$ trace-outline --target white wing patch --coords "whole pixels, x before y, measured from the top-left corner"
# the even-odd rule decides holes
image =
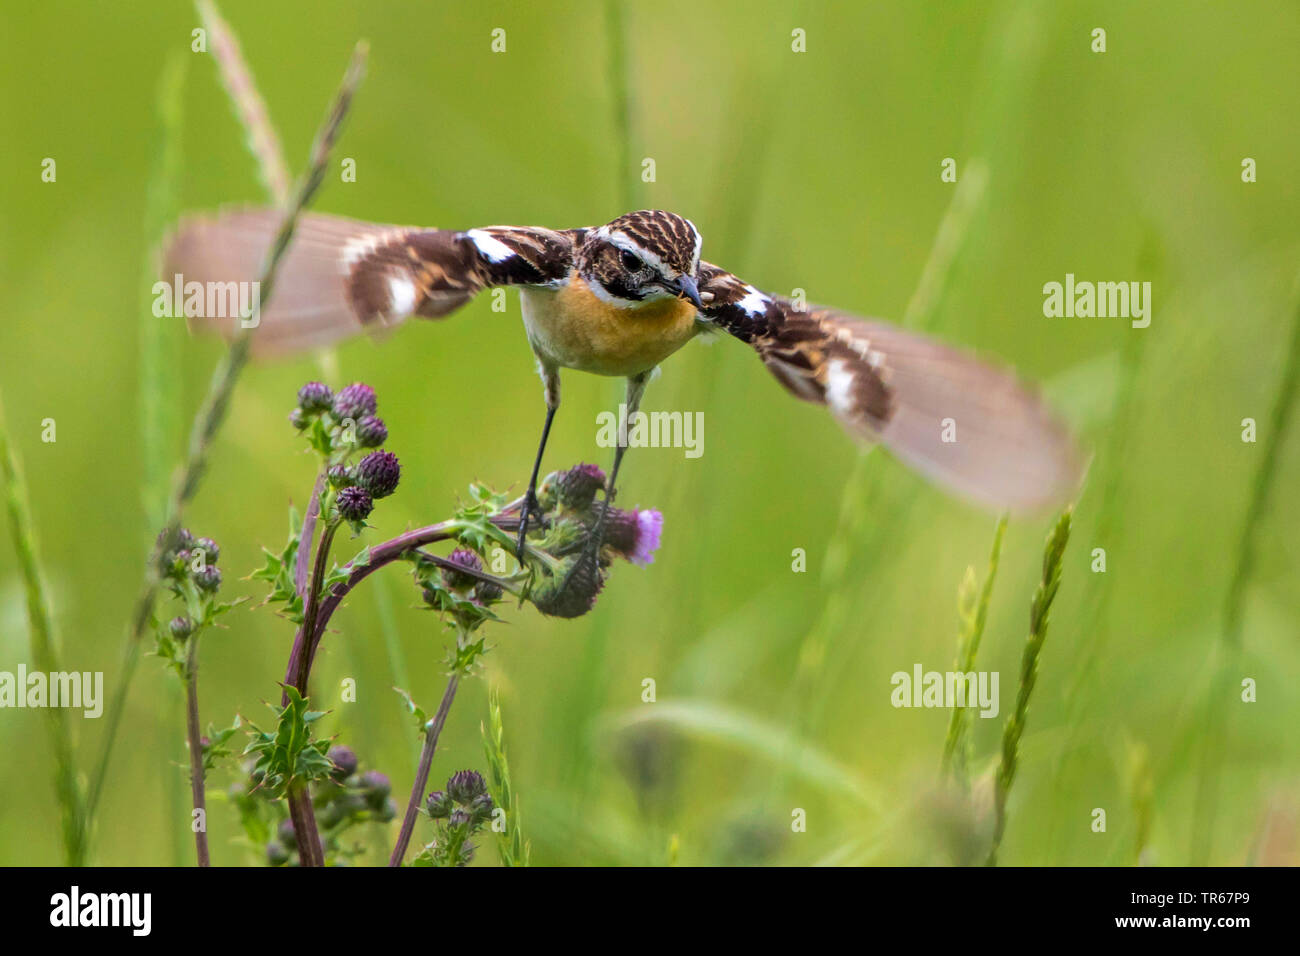
[[[391,306],[389,318],[394,319],[408,316],[413,312],[417,302],[417,290],[415,284],[410,279],[403,276],[390,276],[389,281],[389,290]]]
[[[747,293],[745,297],[738,301],[737,306],[752,316],[761,314],[765,312],[770,299],[751,284],[747,289]]]
[[[853,412],[853,388],[855,377],[853,372],[841,358],[831,359],[827,369],[825,395],[827,402],[836,413],[847,416]]]
[[[503,243],[488,233],[481,230],[471,229],[464,234],[489,261],[494,264],[502,262],[516,255],[516,253]]]

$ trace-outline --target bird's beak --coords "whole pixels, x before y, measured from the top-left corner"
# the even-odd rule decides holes
[[[677,286],[680,294],[689,300],[695,305],[697,309],[703,310],[704,306],[700,298],[696,281],[691,275],[683,274],[677,279]]]

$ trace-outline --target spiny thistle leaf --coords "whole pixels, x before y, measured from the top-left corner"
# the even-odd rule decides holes
[[[327,778],[334,767],[327,756],[329,740],[311,741],[311,725],[328,712],[308,710],[308,701],[291,685],[286,685],[287,704],[281,709],[270,705],[278,717],[276,732],[270,734],[250,723],[250,742],[243,753],[257,756],[253,772],[262,778],[261,786],[276,796],[283,794],[291,784]]]

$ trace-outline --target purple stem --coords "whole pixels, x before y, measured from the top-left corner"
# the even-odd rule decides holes
[[[206,828],[206,819],[204,767],[197,690],[197,655],[198,633],[189,636],[190,644],[187,657],[185,690],[186,696],[187,734],[190,756],[192,802],[194,809],[200,811],[200,828],[194,832],[198,867],[210,867],[210,862]]]
[[[303,599],[305,608],[308,582],[307,570],[310,564],[315,528],[319,514],[321,497],[327,477],[327,470],[323,468],[319,474],[314,487],[301,530],[299,542],[295,557],[295,586],[298,596]],[[284,680],[285,685],[290,683],[296,675],[304,641],[305,629],[300,627],[295,636]],[[288,702],[287,691],[282,693],[281,707],[286,706]]]
[[[317,586],[324,576],[323,560],[327,555],[333,530],[338,526],[327,527],[318,548],[303,625],[297,633],[286,672],[285,684],[292,680],[297,690],[304,696],[317,649],[329,620],[347,593],[376,570],[399,559],[410,550],[449,538],[453,522],[443,522],[402,534],[372,549],[369,564],[353,569],[346,581],[333,586],[322,601]],[[307,787],[292,787],[287,797],[302,866],[324,866],[324,860],[310,795]],[[433,746],[455,693],[456,678],[452,677],[434,726],[427,735],[425,745],[431,763]],[[508,513],[523,502],[519,498],[491,520],[507,531],[518,524],[519,516]],[[407,830],[405,841],[398,840],[403,853],[411,835],[404,819],[403,829]],[[426,765],[422,780],[417,777],[418,788],[423,788],[429,771]],[[282,706],[287,705],[287,692],[282,699]],[[418,804],[418,793],[412,799]]]
[[[426,731],[425,738],[417,771],[403,821],[388,864],[389,867],[400,867],[412,835],[418,808],[427,784],[438,739],[445,723],[458,686],[458,675],[453,673],[449,680],[438,710],[433,721]]]
[[[299,853],[300,865],[304,867],[324,867],[324,857],[309,790],[306,784],[295,784],[290,787],[288,795],[289,809]]]

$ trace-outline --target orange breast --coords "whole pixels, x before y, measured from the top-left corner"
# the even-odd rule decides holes
[[[675,298],[660,299],[634,308],[619,308],[598,298],[575,272],[564,287],[557,290],[524,290],[524,318],[530,340],[535,350],[561,366],[610,376],[629,376],[648,371],[680,348],[696,334],[695,309],[689,302]]]

